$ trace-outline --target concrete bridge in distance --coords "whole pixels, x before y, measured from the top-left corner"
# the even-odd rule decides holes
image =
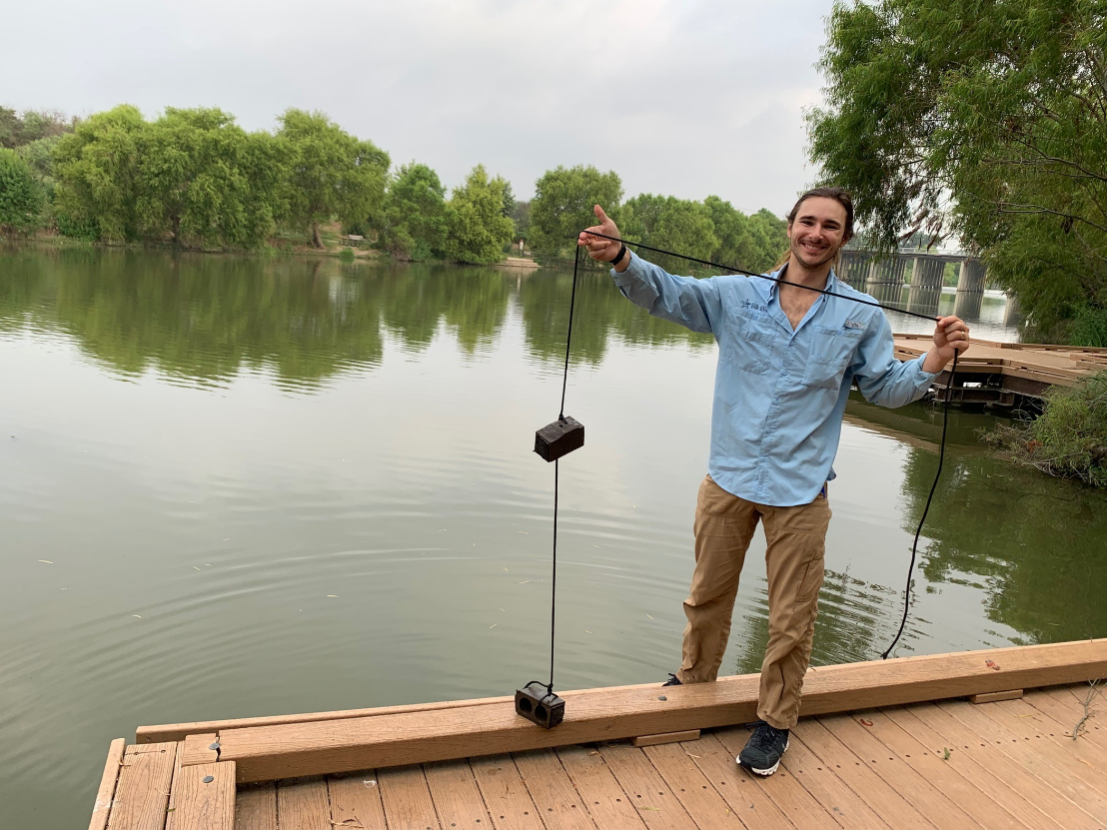
[[[838,277],[853,287],[874,297],[881,303],[900,307],[909,311],[932,315],[937,313],[942,292],[946,265],[952,263],[960,264],[954,314],[968,321],[979,319],[984,293],[991,280],[981,260],[964,254],[948,254],[908,251],[880,254],[859,250],[842,250]],[[1018,312],[1014,299],[1009,296],[1005,310],[1005,321],[1013,320]],[[906,287],[908,291],[907,300],[902,299]]]

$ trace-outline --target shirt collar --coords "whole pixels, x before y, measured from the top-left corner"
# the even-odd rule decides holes
[[[832,267],[828,272],[826,283],[824,289],[830,293],[836,289],[837,278]],[[770,302],[774,299],[776,291],[778,290],[779,284],[775,280],[769,282],[768,299]],[[773,277],[779,279],[784,277],[788,265],[786,262],[780,269],[772,273]]]

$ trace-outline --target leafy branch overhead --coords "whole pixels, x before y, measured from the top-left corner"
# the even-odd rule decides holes
[[[1106,18],[1106,3],[1089,0],[885,0],[835,6],[820,64],[827,77],[826,105],[808,113],[812,160],[820,164],[824,181],[841,184],[853,192],[868,244],[892,248],[900,238],[925,231],[934,242],[950,234],[983,257],[995,280],[1017,295],[1036,335],[1102,345],[1106,337]]]

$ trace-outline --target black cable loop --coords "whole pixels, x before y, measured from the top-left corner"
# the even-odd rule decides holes
[[[911,564],[907,569],[907,582],[904,592],[904,612],[896,636],[880,657],[886,661],[903,634],[911,608],[911,586],[915,571],[915,562],[919,549],[919,543],[935,491],[941,479],[946,452],[946,430],[950,423],[950,406],[957,369],[957,354],[955,353],[942,405],[942,438],[939,445],[939,464],[917,528],[911,550]],[[681,254],[590,230],[587,234],[672,257],[754,278],[762,278],[792,287],[810,290],[818,295],[842,298],[864,305],[936,322],[942,318],[884,305],[879,301],[856,298],[826,289],[818,289],[784,279]],[[556,675],[556,545],[559,526],[559,458],[555,464],[553,508],[553,575],[552,620],[549,631],[548,694],[552,696]],[[567,319],[567,343],[564,355],[564,382],[560,392],[559,419],[563,421],[567,392],[567,377],[572,351],[572,329],[575,318],[575,291],[579,281],[579,247],[576,235],[575,264],[572,273],[572,299]]]

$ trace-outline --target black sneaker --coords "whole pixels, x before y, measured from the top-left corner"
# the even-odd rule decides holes
[[[673,673],[669,673],[669,678],[662,686],[667,686],[682,685],[682,681]]]
[[[775,728],[763,721],[758,721],[747,743],[736,759],[737,764],[747,767],[756,775],[767,777],[773,775],[779,767],[780,759],[789,746],[789,731]]]

